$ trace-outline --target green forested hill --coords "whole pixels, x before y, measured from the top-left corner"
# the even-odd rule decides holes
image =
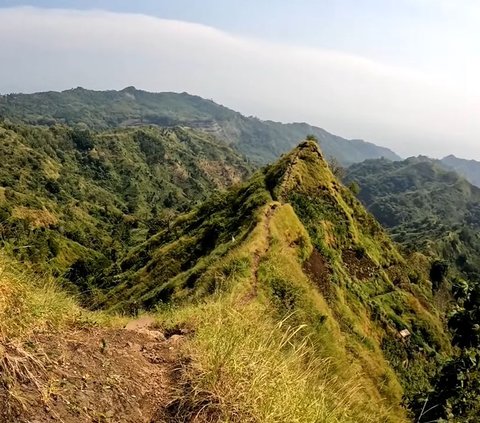
[[[31,94],[13,94],[0,96],[0,118],[37,125],[50,125],[58,123],[100,130],[146,124],[165,126],[181,125],[199,129],[231,143],[239,150],[258,163],[266,163],[274,160],[297,144],[298,140],[303,139],[309,134],[315,135],[327,157],[334,157],[344,165],[362,161],[366,159],[384,157],[394,160],[399,159],[392,151],[360,140],[347,140],[331,134],[324,130],[304,123],[285,124],[269,121],[263,121],[253,117],[247,117],[209,100],[183,93],[152,93],[129,87],[119,91],[94,91],[78,88],[61,92],[50,92]]]
[[[393,163],[383,160],[369,161],[350,167],[346,178],[348,182],[356,181],[360,186],[360,197],[371,212],[388,227],[396,240],[411,250],[422,251],[433,259],[430,273],[439,306],[445,310],[449,328],[453,335],[453,345],[459,348],[451,360],[447,361],[437,377],[428,401],[432,409],[424,414],[428,422],[443,417],[450,422],[476,422],[480,413],[480,394],[479,390],[480,370],[480,338],[479,334],[480,310],[480,190],[452,171],[445,170],[443,163],[425,158],[412,158],[405,161]],[[445,404],[443,413],[439,411],[439,404]]]
[[[444,238],[455,238],[454,234],[476,237],[480,227],[480,190],[455,172],[447,170],[437,161],[423,157],[394,162],[383,160],[372,160],[351,166],[347,172],[345,180],[349,183],[356,181],[360,186],[359,197],[380,222],[391,230],[395,240],[414,249],[428,249],[430,242]]]
[[[445,170],[442,164],[435,160],[419,157],[397,162],[390,162],[386,160],[374,160],[354,165],[349,168],[345,180],[349,183],[356,181],[360,187],[359,198],[383,225],[387,228],[395,240],[411,251],[420,251],[430,256],[449,263],[454,275],[455,271],[476,285],[480,272],[480,189],[473,185],[453,171]]]
[[[78,268],[70,271],[84,273],[96,267],[92,261],[106,264],[116,260],[131,246],[142,241],[168,223],[177,212],[187,210],[213,192],[242,181],[250,173],[250,167],[244,158],[222,143],[203,133],[181,128],[136,128],[94,132],[61,126],[37,127],[23,125],[1,124],[0,130],[0,234],[3,245],[13,250],[17,257],[61,273],[76,263]]]
[[[257,327],[253,322],[270,321],[279,325],[272,336],[284,333],[282,323],[301,327],[308,333],[313,355],[318,360],[332,358],[330,376],[339,381],[355,377],[360,387],[353,399],[352,414],[339,417],[339,421],[403,422],[407,416],[400,406],[403,400],[418,414],[432,385],[436,371],[450,354],[449,336],[443,325],[440,311],[435,308],[428,260],[420,254],[408,260],[400,254],[383,229],[355,198],[333,175],[314,141],[306,141],[276,163],[256,173],[248,182],[206,202],[131,251],[114,271],[101,277],[103,296],[97,296],[100,305],[127,311],[133,302],[149,309],[172,309],[187,328],[200,321],[220,332],[225,339],[204,341],[203,347],[211,349],[204,361],[209,366],[208,358],[219,353],[222,346],[230,349],[226,357],[218,356],[223,370],[209,381],[190,380],[187,395],[227,386],[231,383],[255,384],[248,372],[239,356]],[[238,413],[247,413],[253,399],[238,387],[231,391]],[[211,316],[213,303],[229,309],[223,317]],[[289,401],[306,398],[308,392],[299,387]],[[289,341],[293,349],[300,348],[304,338],[295,336]],[[312,417],[293,413],[290,418],[302,421],[317,421]],[[406,329],[412,334],[408,341],[402,341],[399,332]],[[219,405],[226,421],[230,415],[231,407]],[[264,397],[275,407],[281,408],[281,399]],[[318,377],[319,368],[315,364],[310,370],[312,379]],[[242,326],[241,337],[230,336]],[[244,325],[240,324],[242,314],[248,317]],[[194,401],[203,401],[202,394]],[[221,321],[226,328],[218,329]]]

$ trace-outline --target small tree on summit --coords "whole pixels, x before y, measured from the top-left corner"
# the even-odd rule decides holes
[[[306,136],[306,140],[311,141],[319,142],[318,141],[318,140],[315,135],[311,134],[309,134]]]

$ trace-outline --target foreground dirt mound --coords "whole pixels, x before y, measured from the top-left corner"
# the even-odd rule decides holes
[[[144,319],[128,325],[126,329],[85,329],[58,335],[38,335],[32,343],[24,347],[5,345],[2,366],[4,383],[0,390],[0,422],[38,423],[51,422],[90,422],[107,423],[114,422],[157,423],[170,421],[165,413],[175,393],[174,380],[179,361],[178,345],[183,339],[177,335],[166,340],[162,333],[149,327],[150,320]]]

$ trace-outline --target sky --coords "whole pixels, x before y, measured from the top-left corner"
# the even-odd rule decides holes
[[[211,99],[248,115],[285,122],[305,121],[347,138],[361,138],[392,149],[402,156],[422,154],[437,158],[450,154],[480,160],[480,0],[249,0],[236,1],[224,0],[137,0],[71,1],[41,0],[33,2],[0,0],[0,93],[62,90],[79,86],[92,89],[120,89],[131,85],[144,90],[187,92]]]

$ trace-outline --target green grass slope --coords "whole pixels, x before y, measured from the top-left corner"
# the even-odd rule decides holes
[[[480,338],[477,333],[480,322],[480,286],[478,282],[480,277],[480,258],[479,218],[480,190],[452,171],[445,170],[443,163],[425,158],[413,158],[402,162],[370,161],[350,167],[346,180],[359,182],[360,186],[360,198],[374,215],[389,228],[395,239],[408,249],[421,251],[433,260],[429,271],[436,307],[443,312],[453,337],[452,341],[456,351],[440,370],[425,406],[424,420],[429,421],[477,422],[480,408],[479,373]]]
[[[178,415],[192,414],[216,421],[289,422],[347,422],[351,421],[394,422],[409,421],[405,405],[416,409],[418,401],[431,390],[431,381],[442,358],[450,354],[450,342],[439,314],[433,306],[432,289],[426,265],[420,255],[416,263],[406,261],[377,222],[333,175],[315,141],[305,141],[276,163],[256,173],[247,183],[205,203],[189,214],[180,217],[171,225],[134,250],[114,269],[104,276],[104,296],[99,304],[115,310],[129,310],[133,305],[157,310],[160,324],[173,328],[190,328],[194,334],[189,346],[191,361],[184,369],[182,399],[175,405]],[[399,331],[408,329],[411,335],[403,341]]]
[[[30,94],[12,94],[0,96],[0,118],[7,119],[15,122],[42,125],[64,124],[99,130],[147,124],[166,126],[182,125],[202,130],[230,143],[253,160],[260,163],[266,163],[277,159],[279,155],[293,148],[299,140],[311,133],[317,137],[325,154],[335,158],[345,165],[371,158],[385,157],[393,160],[400,159],[392,151],[361,140],[347,140],[331,134],[320,128],[303,123],[285,124],[248,117],[208,100],[185,93],[152,93],[129,87],[119,91],[95,91],[78,88],[61,92],[50,92]]]

